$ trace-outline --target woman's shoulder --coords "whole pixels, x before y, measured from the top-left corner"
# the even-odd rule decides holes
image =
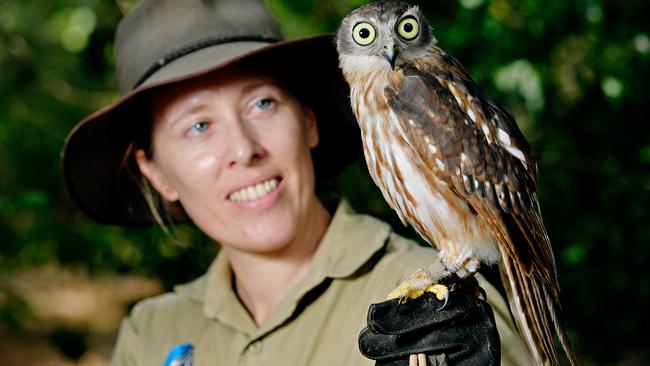
[[[176,286],[173,291],[168,292],[142,300],[135,304],[131,311],[130,318],[132,321],[143,326],[148,326],[148,324],[171,325],[170,323],[177,319],[179,314],[183,314],[184,322],[190,321],[195,316],[199,321],[203,316],[203,301],[202,297],[204,293],[205,283],[205,276],[201,276],[193,281],[186,284]]]
[[[202,290],[205,281],[201,278],[182,286],[177,286],[173,292],[169,292],[139,301],[132,309],[129,316],[123,320],[118,337],[112,359],[111,365],[162,364],[170,350],[176,345],[191,342],[209,325],[203,313],[203,305],[194,298],[194,293]]]

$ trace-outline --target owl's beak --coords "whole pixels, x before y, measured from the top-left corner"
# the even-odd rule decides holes
[[[385,58],[390,64],[392,69],[394,70],[395,68],[395,63],[397,55],[397,53],[395,50],[391,49],[392,50],[386,50],[383,54]]]
[[[383,55],[390,65],[393,70],[395,69],[396,58],[397,56],[397,51],[394,45],[391,41],[390,43],[392,44],[386,45],[384,46],[384,50]]]

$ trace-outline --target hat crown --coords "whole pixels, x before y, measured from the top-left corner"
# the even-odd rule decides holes
[[[258,38],[282,40],[282,35],[278,24],[260,0],[145,0],[124,17],[118,26],[115,44],[116,65],[118,85],[122,94],[136,87],[144,76],[155,67],[164,65],[174,53],[181,52],[195,47],[199,48],[206,42],[214,44],[220,40],[230,40]]]

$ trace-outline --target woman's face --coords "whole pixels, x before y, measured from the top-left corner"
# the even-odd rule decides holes
[[[243,70],[218,73],[168,88],[154,99],[154,112],[152,137],[153,155],[149,160],[141,150],[136,153],[136,158],[142,171],[164,198],[170,201],[179,200],[190,217],[204,232],[225,246],[248,252],[271,252],[282,248],[308,226],[305,221],[318,202],[314,192],[314,174],[310,151],[319,142],[314,114],[272,77]]]

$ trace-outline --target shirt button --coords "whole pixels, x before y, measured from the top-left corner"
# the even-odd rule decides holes
[[[255,341],[248,346],[248,350],[252,353],[256,354],[262,351],[262,345],[261,341]]]

